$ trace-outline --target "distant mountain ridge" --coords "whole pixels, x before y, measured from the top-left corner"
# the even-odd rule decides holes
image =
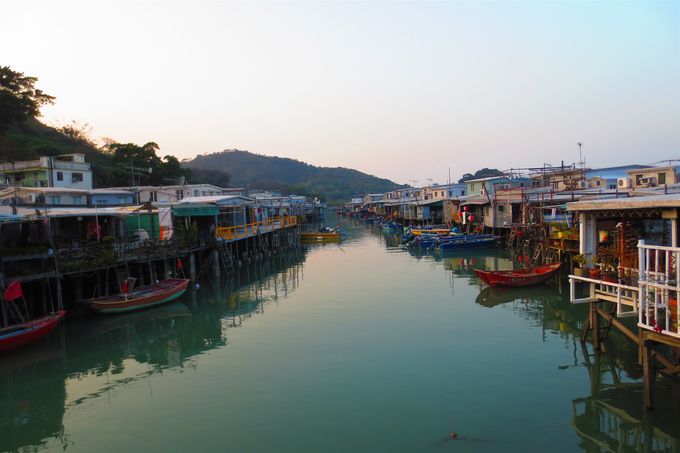
[[[253,189],[271,189],[300,194],[321,196],[328,201],[337,201],[348,200],[354,196],[371,192],[383,193],[402,186],[390,180],[369,175],[356,170],[340,167],[317,167],[294,159],[266,156],[240,150],[225,150],[221,152],[196,156],[194,159],[183,161],[181,165],[194,171],[224,171],[231,176],[231,185]]]

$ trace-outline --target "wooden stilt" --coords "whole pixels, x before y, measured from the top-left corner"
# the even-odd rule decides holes
[[[652,353],[652,342],[646,339],[646,336],[643,332],[643,339],[642,343],[643,349],[643,396],[644,404],[647,409],[653,409],[654,405],[654,394],[655,372]]]

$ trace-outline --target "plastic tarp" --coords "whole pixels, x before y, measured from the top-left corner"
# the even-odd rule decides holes
[[[159,234],[161,240],[166,240],[172,238],[173,234],[172,212],[172,208],[166,207],[168,208],[158,208],[159,227],[160,231]]]
[[[219,210],[218,206],[210,204],[188,204],[176,205],[172,207],[172,214],[178,217],[197,216],[214,216],[218,214]]]

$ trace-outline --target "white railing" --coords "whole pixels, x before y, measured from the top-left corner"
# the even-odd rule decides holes
[[[680,292],[680,280],[678,276],[678,265],[680,261],[680,248],[662,246],[648,245],[641,239],[638,244],[639,260],[639,271],[640,305],[638,321],[639,326],[650,330],[680,338],[680,318],[677,305]]]
[[[617,311],[616,313],[618,317],[637,315],[639,308],[639,288],[632,286],[613,282],[609,282],[575,275],[569,275],[570,287],[570,299],[571,303],[576,304],[595,302],[606,300],[616,304]],[[576,283],[584,283],[589,284],[589,292],[588,297],[577,298],[576,293]]]

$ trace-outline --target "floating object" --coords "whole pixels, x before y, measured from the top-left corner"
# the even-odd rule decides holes
[[[451,434],[450,432],[450,438],[452,439],[456,439],[458,438],[458,434],[456,432],[452,432]]]
[[[35,342],[47,335],[54,329],[65,315],[65,311],[61,310],[55,313],[23,323],[3,328],[0,329],[0,353],[10,351],[31,343]]]
[[[475,269],[474,270],[481,280],[493,287],[501,286],[514,287],[525,286],[543,283],[549,279],[559,270],[561,263],[556,263],[547,265],[533,267],[522,269],[503,271],[486,271]]]
[[[332,242],[339,242],[341,239],[341,233],[338,231],[334,231],[332,232],[301,232],[300,237],[301,241]]]
[[[86,303],[95,311],[100,313],[109,314],[121,313],[158,305],[171,301],[181,296],[186,290],[190,281],[189,279],[174,278],[170,278],[154,284],[138,288],[126,293],[86,300]]]

